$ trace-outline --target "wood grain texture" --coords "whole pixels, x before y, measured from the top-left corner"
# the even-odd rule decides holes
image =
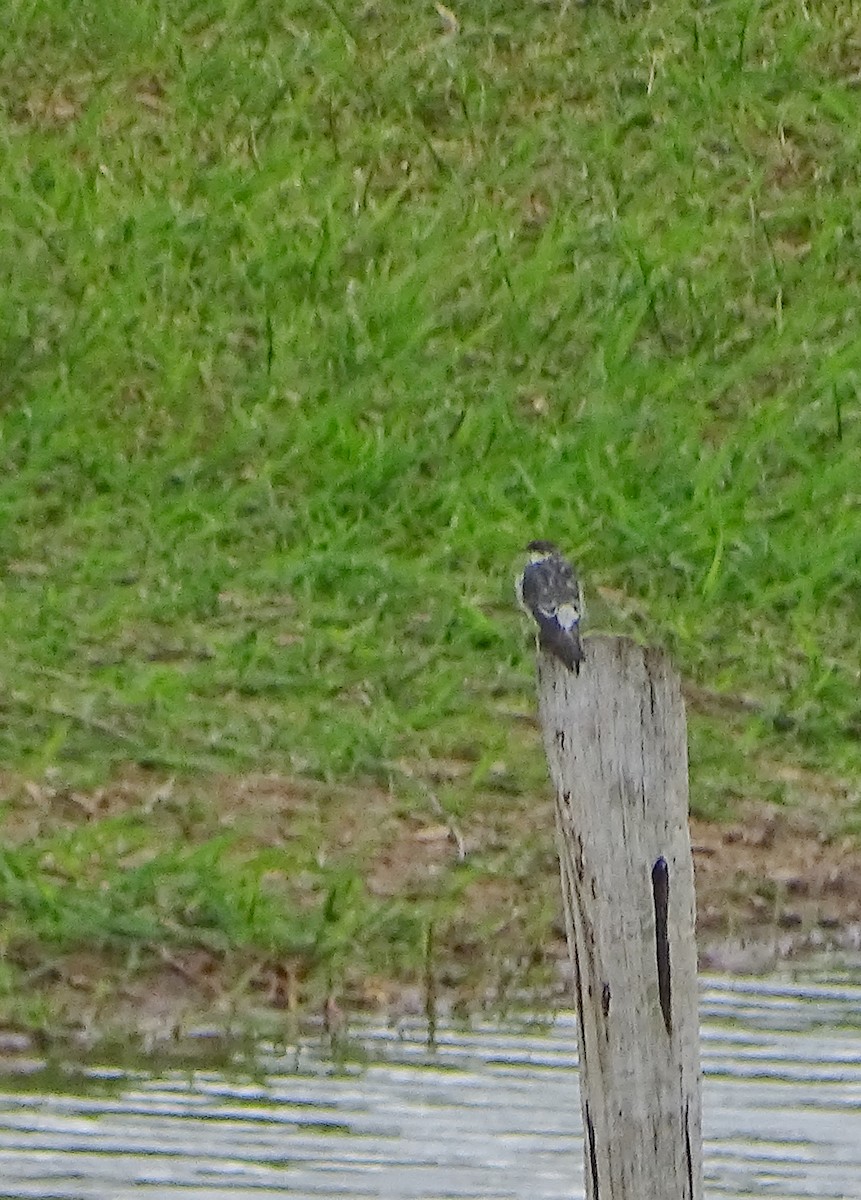
[[[539,655],[539,710],[549,767],[556,793],[558,847],[579,1030],[580,1074],[587,1196],[592,1200],[702,1200],[701,1104],[694,882],[689,832],[686,719],[679,678],[664,653],[621,638],[598,636],[584,640],[585,661],[578,677],[545,653]]]

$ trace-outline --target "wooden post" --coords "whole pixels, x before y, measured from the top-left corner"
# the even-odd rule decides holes
[[[545,652],[539,655],[539,709],[550,773],[555,786],[559,856],[578,1022],[586,1188],[587,1200],[702,1200],[701,1097],[693,867],[689,836],[686,722],[679,678],[664,653],[623,638],[596,636],[584,640],[585,660],[578,676]]]

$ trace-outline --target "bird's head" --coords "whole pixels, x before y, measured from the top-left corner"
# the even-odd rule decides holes
[[[559,549],[556,544],[548,540],[539,539],[528,542],[526,549],[530,556],[530,561],[534,563],[543,561],[548,558],[559,555]]]

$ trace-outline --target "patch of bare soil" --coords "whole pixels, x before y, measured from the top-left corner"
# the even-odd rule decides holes
[[[704,968],[757,972],[770,969],[780,961],[826,950],[857,951],[861,946],[861,852],[856,839],[830,832],[835,813],[810,809],[790,812],[773,806],[748,805],[738,820],[727,827],[694,820],[691,828],[697,883],[698,925],[701,964]]]

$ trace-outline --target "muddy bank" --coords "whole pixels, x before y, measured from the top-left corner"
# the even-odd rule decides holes
[[[337,960],[278,954],[259,946],[174,945],[169,937],[116,947],[58,946],[20,936],[6,945],[6,962],[13,970],[0,1011],[0,1048],[15,1055],[53,1044],[74,1044],[80,1051],[109,1042],[142,1050],[184,1041],[193,1030],[218,1038],[337,1034],[347,1028],[351,1012],[370,1011],[391,1018],[434,1010],[439,1017],[505,1010],[522,1004],[553,1009],[568,1002],[568,967],[552,842],[550,800],[481,798],[463,822],[393,801],[391,793],[256,776],[207,782],[207,817],[191,824],[182,786],[177,784],[170,795],[179,817],[161,800],[153,803],[153,788],[165,784],[140,775],[89,795],[52,797],[12,788],[5,823],[7,844],[61,829],[99,824],[138,807],[160,839],[176,837],[175,820],[185,821],[183,837],[211,837],[215,829],[238,829],[246,861],[285,838],[285,825],[308,841],[309,861],[331,861],[341,854],[362,877],[368,897],[379,907],[425,905],[432,934],[419,959],[387,969],[386,945],[341,948]],[[760,973],[816,956],[852,957],[861,947],[861,849],[827,795],[791,810],[760,804],[741,806],[732,824],[691,822],[697,882],[700,961],[705,970]],[[277,880],[283,905],[308,905],[315,879],[308,870]]]

